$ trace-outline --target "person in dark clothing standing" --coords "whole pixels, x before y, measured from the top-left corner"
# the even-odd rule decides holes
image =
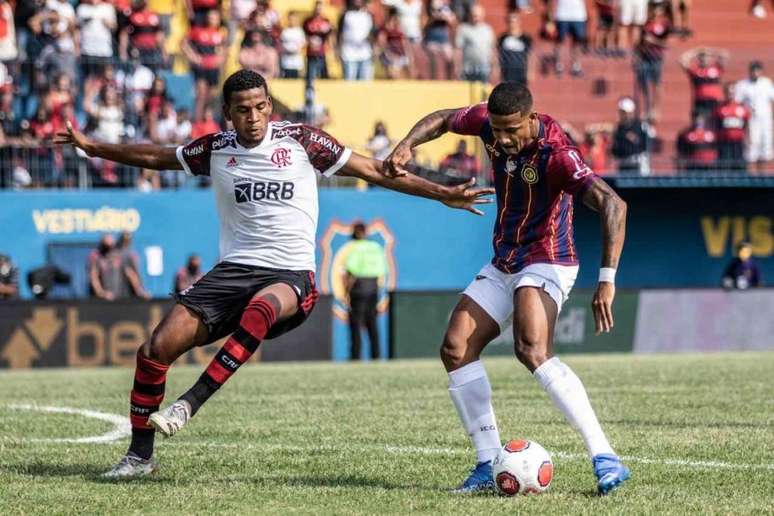
[[[752,258],[752,245],[748,242],[740,242],[737,247],[736,257],[730,263],[723,274],[722,283],[723,288],[733,289],[731,288],[741,289],[754,288],[762,285],[759,268]]]
[[[615,129],[613,136],[612,153],[618,162],[618,170],[622,173],[633,173],[647,175],[649,171],[647,152],[648,135],[645,129],[645,125],[636,114],[636,105],[632,98],[624,97],[618,101],[619,122]]]
[[[524,33],[521,26],[520,15],[516,12],[511,12],[508,16],[508,31],[502,34],[499,39],[497,44],[499,60],[501,70],[502,80],[509,82],[518,82],[526,85],[528,80],[527,75],[529,53],[532,46],[532,40],[530,36]]]
[[[364,325],[368,333],[371,349],[371,358],[375,359],[380,357],[380,347],[379,336],[376,322],[379,287],[379,281],[386,274],[386,266],[384,250],[380,244],[366,238],[366,226],[361,222],[356,222],[353,226],[353,230],[351,247],[346,259],[345,270],[345,287],[350,307],[349,320],[351,344],[351,360],[360,360],[361,348],[361,330]]]

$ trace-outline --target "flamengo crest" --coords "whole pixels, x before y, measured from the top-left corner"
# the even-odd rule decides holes
[[[291,165],[291,152],[289,149],[282,147],[277,147],[273,152],[270,159],[277,167],[282,168]]]

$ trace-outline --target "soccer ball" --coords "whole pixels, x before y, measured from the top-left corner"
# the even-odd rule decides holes
[[[510,440],[502,449],[493,464],[493,475],[498,492],[507,496],[513,496],[519,494],[536,494],[545,491],[550,485],[553,475],[553,465],[549,453],[540,445],[534,441],[522,440]]]

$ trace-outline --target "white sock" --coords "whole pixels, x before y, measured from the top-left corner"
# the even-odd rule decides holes
[[[499,453],[501,446],[500,439],[491,402],[492,390],[484,367],[480,360],[466,365],[459,369],[449,372],[449,392],[464,427],[469,436],[476,451],[477,462],[485,462],[493,460]]]
[[[548,394],[570,424],[581,436],[585,443],[590,457],[600,454],[614,454],[600,425],[590,403],[585,389],[581,381],[573,371],[556,357],[554,357],[544,363],[534,371],[534,376]]]

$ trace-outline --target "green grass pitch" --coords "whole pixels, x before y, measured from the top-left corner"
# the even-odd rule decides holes
[[[446,491],[463,478],[475,459],[446,392],[446,376],[438,361],[399,361],[375,364],[288,364],[244,366],[178,435],[166,441],[159,439],[156,454],[162,468],[150,478],[122,483],[102,482],[97,477],[126,450],[127,438],[105,444],[62,443],[49,440],[97,435],[111,431],[111,423],[73,414],[45,413],[10,407],[14,404],[80,408],[126,416],[132,373],[129,369],[51,370],[0,373],[0,514],[268,514],[411,514],[773,514],[774,510],[774,353],[653,356],[611,355],[564,357],[585,383],[601,421],[618,453],[627,457],[634,477],[619,491],[607,498],[594,497],[594,479],[581,442],[530,375],[512,359],[485,359],[494,390],[494,403],[503,440],[522,437],[536,440],[554,454],[555,479],[548,493],[532,497],[455,496]],[[172,369],[167,384],[168,401],[190,385],[201,370],[183,365]]]

